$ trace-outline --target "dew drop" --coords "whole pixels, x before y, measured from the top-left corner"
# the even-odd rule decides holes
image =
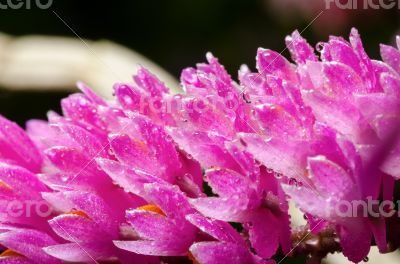
[[[298,184],[296,179],[294,178],[290,178],[289,181],[289,185],[292,186],[297,186],[297,184]]]
[[[280,179],[284,176],[280,173],[276,172],[275,172],[274,173],[275,178]]]
[[[246,93],[243,93],[242,95],[243,99],[247,104],[251,104],[251,101],[249,97]]]

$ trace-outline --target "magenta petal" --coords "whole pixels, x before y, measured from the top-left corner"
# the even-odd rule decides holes
[[[98,243],[77,243],[76,242],[72,243],[61,244],[49,246],[42,249],[49,255],[62,260],[70,262],[96,263],[96,260],[102,258],[102,257],[106,258],[112,256],[113,253],[109,245]]]
[[[146,69],[142,67],[138,70],[138,71],[136,75],[134,76],[134,80],[138,86],[142,88],[143,90],[148,92],[150,96],[157,97],[161,97],[164,93],[168,93],[168,90],[164,84],[155,76]]]
[[[85,83],[81,82],[77,82],[77,86],[87,97],[88,98],[94,103],[99,105],[103,105],[105,106],[107,104],[104,99],[99,96],[88,86]]]
[[[99,240],[106,240],[107,238],[111,240],[112,236],[108,235],[104,232],[102,232],[102,227],[100,226],[92,220],[83,216],[74,214],[64,214],[51,219],[49,222],[50,225],[57,234],[58,235],[66,240],[73,242],[87,242]]]
[[[73,120],[82,121],[87,124],[100,128],[100,129],[105,131],[106,125],[97,114],[97,105],[90,101],[87,97],[82,94],[73,94],[68,97],[62,100],[61,102],[63,113],[65,117],[73,119]]]
[[[382,116],[384,112],[384,114],[389,116],[397,114],[400,107],[400,101],[393,96],[389,96],[385,94],[381,93],[377,93],[373,94],[357,95],[353,98],[355,98],[355,102],[357,106],[360,110],[364,117],[365,117],[372,122],[379,116]]]
[[[268,168],[273,169],[275,172],[280,173],[288,177],[292,177],[301,180],[306,180],[304,177],[304,169],[306,161],[305,158],[305,154],[308,146],[303,141],[286,141],[279,138],[268,138],[264,139],[258,135],[240,133],[240,137],[246,145],[246,150],[253,154],[255,158]]]
[[[36,147],[29,138],[24,131],[17,124],[10,121],[0,115],[0,158],[12,160],[24,167],[34,172],[39,172],[41,168],[42,162],[42,157]]]
[[[271,136],[281,136],[286,137],[300,138],[304,135],[304,131],[301,126],[301,124],[297,121],[295,117],[290,114],[285,108],[279,105],[269,104],[262,104],[255,107],[256,118],[257,117],[261,123],[263,128],[268,131]]]
[[[209,184],[213,190],[213,192],[223,197],[229,197],[235,195],[250,195],[251,187],[251,181],[244,176],[234,171],[227,169],[213,168],[206,171],[206,179]],[[255,188],[257,186],[252,186]]]
[[[129,223],[135,230],[142,239],[151,240],[167,240],[172,237],[176,237],[178,236],[181,238],[179,240],[184,240],[184,238],[179,234],[179,230],[177,226],[165,216],[158,214],[153,212],[145,211],[139,209],[137,210],[131,210],[127,211],[127,220]],[[175,242],[180,244],[180,241]]]
[[[141,94],[138,90],[131,86],[127,84],[115,84],[114,87],[115,94],[116,98],[118,101],[126,110],[137,111],[144,114],[144,103],[146,98],[145,95]]]
[[[387,252],[388,250],[387,238],[386,231],[386,223],[385,218],[381,217],[378,218],[368,219],[368,222],[373,234],[376,243],[380,252],[383,253]]]
[[[399,50],[398,50],[393,47],[381,44],[381,56],[384,62],[385,62],[388,64],[395,70],[399,73],[400,73],[400,54]]]
[[[325,198],[314,189],[304,187],[299,190],[296,186],[289,185],[283,184],[282,187],[286,194],[289,195],[294,202],[303,212],[311,214],[320,218],[329,219],[333,216],[331,210],[333,211],[333,207],[331,208],[327,203]]]
[[[199,263],[204,264],[250,264],[255,263],[253,257],[247,248],[233,243],[219,242],[199,242],[201,243],[196,243],[191,246],[190,251],[194,257]]]
[[[395,77],[390,74],[382,74],[380,78],[380,82],[386,94],[396,96],[396,98],[400,98],[400,78]]]
[[[216,220],[209,218],[207,218],[197,213],[195,214],[187,215],[186,218],[189,222],[196,226],[205,233],[210,235],[216,239],[220,241],[241,244],[245,245],[244,241],[240,234],[229,224],[225,222]]]
[[[212,197],[208,198],[201,198],[193,199],[189,202],[201,213],[206,216],[223,221],[242,222],[250,217],[246,212],[249,202],[245,197],[240,197],[238,194],[229,198],[216,198]]]
[[[352,93],[361,93],[366,92],[365,86],[362,80],[358,74],[354,70],[348,66],[344,64],[336,62],[331,62],[329,63],[323,63],[324,85],[325,85],[324,89],[327,94],[339,97],[342,100],[351,100]]]
[[[118,227],[118,223],[116,223],[116,218],[118,217],[103,199],[95,194],[76,191],[71,192],[64,192],[65,197],[72,202],[77,210],[85,212],[90,218],[101,226],[104,231],[111,233],[117,232]]]
[[[369,124],[364,120],[358,108],[349,102],[331,98],[315,91],[303,91],[303,98],[306,103],[311,106],[316,117],[319,120],[334,128],[341,133],[349,137],[356,142],[370,142],[374,140],[376,136]]]
[[[286,41],[286,45],[292,56],[292,58],[296,63],[301,64],[305,64],[307,60],[308,61],[317,61],[317,58],[312,47],[308,44],[306,40],[302,37],[298,31],[294,31],[291,36],[287,36],[285,40]]]
[[[296,68],[292,65],[280,54],[274,51],[266,49],[259,48],[257,52],[257,68],[261,75],[273,74],[274,75],[286,80],[292,81],[296,81],[297,79],[294,69]]]
[[[130,168],[118,162],[112,160],[104,159],[96,159],[97,164],[106,172],[115,183],[122,187],[125,191],[142,196],[146,194],[144,190],[144,185],[147,183],[165,183],[165,181],[159,178],[142,171]]]
[[[189,205],[188,199],[183,192],[180,191],[178,187],[173,185],[165,184],[152,183],[152,184],[145,184],[145,190],[151,202],[159,206],[166,215],[170,218],[175,219],[178,221],[184,221],[186,215],[194,212],[194,210],[190,204]]]
[[[97,138],[86,130],[78,126],[65,123],[61,124],[57,124],[57,128],[59,128],[61,132],[67,134],[72,142],[68,142],[68,146],[75,146],[80,149],[86,154],[89,159],[93,159],[97,157],[108,157],[106,150],[107,145],[102,145],[101,140]]]
[[[313,182],[317,188],[319,193],[327,197],[331,197],[338,200],[349,198],[350,193],[353,197],[358,194],[353,192],[354,181],[350,178],[352,177],[338,165],[328,160],[322,156],[317,156],[319,157],[308,158],[308,164],[310,172]]]
[[[368,255],[371,245],[372,234],[366,222],[362,220],[356,219],[353,221],[346,221],[346,224],[338,227],[338,232],[340,239],[340,243],[342,247],[344,255],[351,261],[355,263],[359,263]]]
[[[40,181],[36,175],[29,171],[23,168],[18,166],[14,166],[3,163],[0,162],[0,178],[1,182],[10,188],[4,188],[2,190],[11,188],[12,191],[19,196],[28,198],[33,199],[37,199],[41,200],[40,192],[43,192],[48,190],[46,186]],[[22,189],[25,192],[21,192]]]
[[[25,257],[20,257],[13,256],[9,257],[0,257],[0,260],[2,264],[32,264],[32,260],[29,260],[29,259]]]
[[[160,165],[152,156],[152,151],[144,141],[136,140],[131,138],[127,135],[119,134],[114,134],[109,137],[111,147],[115,155],[119,161],[129,166],[145,171],[150,174],[162,176],[162,170],[160,170]]]
[[[224,152],[223,148],[213,143],[212,139],[205,133],[199,132],[193,133],[193,131],[173,128],[168,128],[168,132],[177,144],[182,147],[185,152],[190,154],[194,158],[199,161],[202,166],[206,168],[214,167],[228,168],[236,171],[240,170],[238,165],[230,155]]]
[[[360,61],[357,55],[349,44],[343,40],[339,39],[331,39],[328,43],[324,44],[322,52],[321,51],[322,60],[329,61],[336,61],[344,64],[354,69],[357,74],[362,74],[361,65]]]
[[[183,256],[187,254],[187,250],[182,250],[180,243],[176,244],[171,241],[171,243],[165,243],[165,241],[113,241],[116,247],[125,250],[139,254],[157,256]]]
[[[39,231],[26,229],[20,229],[0,234],[0,243],[4,246],[13,250],[33,260],[38,263],[61,263],[61,262],[46,254],[42,249],[44,247],[56,244],[56,241],[45,233]]]
[[[267,210],[262,210],[253,216],[253,218],[251,221],[251,226],[249,229],[249,239],[253,247],[258,255],[264,258],[269,258],[274,255],[277,250],[279,246],[279,223],[273,214]]]

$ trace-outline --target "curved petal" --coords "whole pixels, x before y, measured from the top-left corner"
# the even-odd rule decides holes
[[[315,54],[313,49],[307,42],[300,34],[297,30],[292,33],[292,35],[286,37],[285,42],[286,40],[286,45],[291,54],[293,60],[298,64],[303,64],[307,62],[308,61],[316,61],[318,60]]]
[[[233,243],[215,242],[202,242],[193,244],[190,248],[190,251],[199,264],[250,264],[255,263],[252,254],[244,247]]]
[[[245,197],[241,197],[237,195],[229,198],[230,199],[222,198],[199,198],[190,200],[190,203],[201,213],[206,216],[223,221],[240,222],[244,221],[250,217],[246,212],[248,205],[248,201]]]
[[[61,244],[49,246],[42,249],[49,255],[64,261],[73,262],[96,263],[97,259],[113,257],[112,243],[105,244],[97,243],[75,243],[71,243]]]
[[[339,227],[337,229],[340,239],[340,243],[342,247],[344,255],[351,261],[355,263],[359,263],[368,255],[371,245],[372,234],[368,226],[363,220],[356,219],[351,221],[346,221],[346,224]]]
[[[56,244],[57,242],[47,234],[39,231],[26,229],[19,229],[0,234],[0,243],[4,246],[11,249],[36,262],[41,263],[48,263],[50,264],[61,263],[61,262],[45,253],[42,249],[44,247]]]
[[[68,213],[56,217],[50,220],[49,223],[50,225],[57,234],[58,235],[68,241],[75,242],[85,242],[98,241],[110,239],[110,241],[113,236],[111,234],[107,234],[107,230],[102,229],[103,227],[99,225],[89,218],[78,214]]]
[[[20,128],[17,124],[10,121],[0,115],[0,158],[12,160],[24,167],[34,172],[39,172],[41,168],[42,164],[42,156],[36,147],[26,134],[24,130]]]
[[[263,210],[254,215],[251,221],[251,225],[249,229],[249,239],[253,247],[258,255],[264,258],[269,258],[275,254],[279,246],[280,225],[275,217],[272,213],[267,210]]]
[[[241,244],[246,245],[242,237],[232,226],[225,222],[208,218],[196,213],[196,214],[187,215],[186,218],[188,221],[197,227],[203,232],[210,235],[216,239],[220,241]]]
[[[165,241],[113,241],[115,246],[121,249],[139,254],[157,256],[183,256],[187,254],[188,248],[182,248],[181,246],[174,243],[165,243]]]
[[[234,171],[227,169],[215,168],[207,170],[205,176],[207,181],[213,190],[213,192],[217,194],[222,197],[229,197],[235,195],[250,195],[252,188],[250,180],[244,176]]]

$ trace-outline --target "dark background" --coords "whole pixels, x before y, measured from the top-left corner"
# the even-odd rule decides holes
[[[267,47],[281,52],[284,48],[284,37],[295,29],[303,30],[321,9],[321,2],[310,0],[297,0],[311,7],[307,15],[297,9],[295,4],[290,4],[278,11],[266,0],[182,0],[154,1],[150,0],[96,1],[54,0],[53,6],[48,10],[33,9],[29,10],[0,10],[0,31],[15,35],[37,34],[50,35],[75,36],[56,16],[52,11],[56,11],[81,37],[95,40],[102,39],[110,39],[138,51],[157,63],[178,78],[181,69],[204,60],[205,53],[210,50],[218,57],[234,78],[239,67],[243,62],[253,67],[257,47]],[[333,10],[325,10],[319,19],[302,34],[314,45],[319,41],[326,40],[329,34],[338,34],[347,36],[352,26],[357,27],[362,35],[366,49],[373,58],[379,58],[379,42],[391,43],[399,27],[399,10],[349,10],[336,16]],[[43,118],[48,109],[58,109],[59,98],[64,97],[66,93],[14,92],[0,90],[0,113],[22,124],[29,118]],[[287,51],[283,55],[288,56]]]

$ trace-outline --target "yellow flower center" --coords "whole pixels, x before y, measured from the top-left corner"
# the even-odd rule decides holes
[[[194,256],[189,250],[187,254],[187,255],[189,259],[190,260],[191,260],[193,264],[200,264]]]
[[[0,256],[1,257],[17,257],[22,256],[22,255],[10,249],[7,249],[1,253]]]
[[[85,212],[81,211],[72,211],[62,214],[65,215],[75,215],[80,216],[84,218],[90,219],[90,218]]]
[[[137,208],[137,210],[141,210],[146,211],[153,212],[163,216],[166,216],[164,212],[161,209],[161,208],[156,205],[152,204],[148,204]]]

